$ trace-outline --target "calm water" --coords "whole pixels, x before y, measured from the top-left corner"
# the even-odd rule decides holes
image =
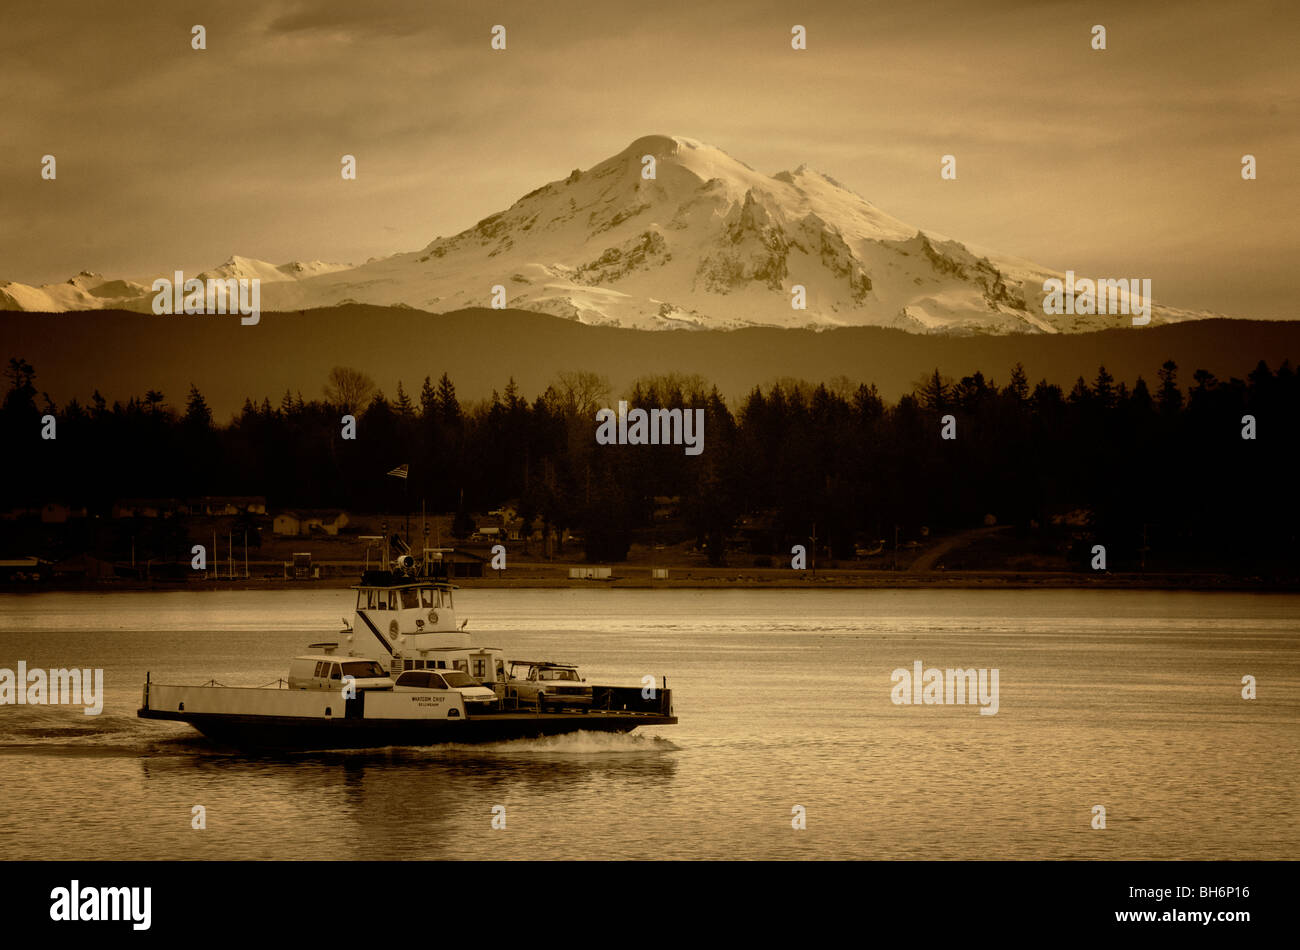
[[[681,724],[618,737],[584,735],[492,745],[257,757],[218,752],[185,726],[135,719],[146,669],[159,681],[261,685],[286,674],[287,658],[318,638],[333,638],[353,599],[347,590],[13,595],[0,597],[0,667],[103,667],[108,700],[99,718],[70,707],[0,707],[0,845],[6,858],[583,858],[1294,858],[1300,851],[1300,597],[1277,595],[1070,591],[755,591],[463,590],[457,606],[481,642],[506,648],[511,656],[576,661],[596,681],[638,683],[642,674],[668,674]],[[981,717],[976,706],[897,706],[890,702],[890,672],[920,659],[928,666],[1000,669],[1000,712]],[[207,807],[207,830],[191,830],[191,806]],[[1239,695],[1245,673],[1258,678],[1258,700]],[[507,829],[491,830],[494,805],[506,805]],[[807,808],[807,830],[790,828],[794,805]],[[1089,827],[1097,803],[1107,808],[1107,829]]]

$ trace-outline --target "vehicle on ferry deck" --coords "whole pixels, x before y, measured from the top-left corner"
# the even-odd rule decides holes
[[[336,657],[329,655],[337,648],[336,644],[315,644],[311,646],[326,649],[326,654],[303,655],[291,659],[288,681],[289,689],[343,690],[346,677],[352,677],[352,687],[357,691],[368,690],[391,690],[395,683],[385,668],[375,660],[346,656]]]
[[[580,707],[590,707],[592,703],[592,690],[579,675],[576,666],[548,661],[512,661],[507,682],[507,695],[515,697],[520,703],[535,704],[539,711],[549,708],[559,709],[567,706]]]
[[[394,689],[399,692],[413,691],[448,690],[458,692],[468,712],[483,711],[500,706],[500,699],[492,689],[482,686],[467,673],[459,670],[426,670],[406,670],[396,678]]]

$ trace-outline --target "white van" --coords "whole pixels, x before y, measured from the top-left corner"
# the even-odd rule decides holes
[[[296,657],[291,660],[288,683],[290,689],[311,689],[341,691],[345,684],[344,676],[352,676],[355,690],[392,690],[394,683],[387,670],[378,661],[355,657],[338,657],[317,654]]]

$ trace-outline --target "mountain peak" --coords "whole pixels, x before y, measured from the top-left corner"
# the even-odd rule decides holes
[[[280,265],[236,255],[202,276],[261,278],[263,310],[298,310],[353,301],[384,306],[400,305],[441,312],[486,305],[496,287],[504,287],[508,307],[554,314],[586,323],[641,328],[694,327],[726,329],[758,325],[793,327],[892,326],[923,333],[1076,332],[1124,325],[1111,315],[1045,315],[1041,306],[1043,280],[1056,274],[1023,261],[974,253],[958,241],[926,235],[883,211],[829,176],[802,163],[792,172],[762,173],[718,147],[686,136],[652,134],[639,137],[604,161],[541,186],[456,235],[436,238],[421,250],[372,260],[356,267],[299,260]],[[135,286],[96,277],[49,287],[4,286],[0,307],[53,310],[119,306],[148,310],[149,298]],[[1153,324],[1200,316],[1156,307]]]
[[[651,134],[636,139],[620,153],[618,157],[629,156],[639,159],[642,155],[649,154],[659,158],[674,156],[683,146],[683,142],[673,135]]]

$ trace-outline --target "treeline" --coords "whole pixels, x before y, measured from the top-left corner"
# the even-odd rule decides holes
[[[1002,386],[978,372],[952,381],[936,371],[891,405],[870,384],[784,380],[757,388],[732,408],[705,379],[672,375],[641,379],[622,395],[593,373],[564,373],[530,401],[510,382],[488,400],[463,405],[448,374],[426,377],[418,392],[386,396],[360,371],[336,367],[318,399],[286,392],[278,402],[248,400],[229,424],[218,424],[196,387],[176,405],[156,390],[111,405],[96,391],[90,405],[57,405],[37,388],[34,368],[14,358],[0,420],[7,452],[6,507],[35,507],[54,500],[105,513],[117,498],[264,495],[270,509],[337,508],[352,511],[456,511],[458,531],[468,531],[469,514],[513,503],[529,528],[562,537],[575,532],[592,561],[621,560],[634,540],[671,542],[662,512],[679,508],[678,524],[721,564],[740,541],[748,553],[783,555],[816,532],[819,549],[836,558],[852,558],[855,548],[992,523],[1014,526],[1024,552],[1067,553],[1076,566],[1087,567],[1093,543],[1105,544],[1109,569],[1199,569],[1294,575],[1300,538],[1294,462],[1300,387],[1288,362],[1274,372],[1262,361],[1247,379],[1220,380],[1198,368],[1186,387],[1172,361],[1157,369],[1154,383],[1117,381],[1102,367],[1091,382],[1080,377],[1068,390],[1044,380],[1032,386],[1018,364]],[[680,446],[596,445],[594,413],[622,396],[632,407],[705,410],[704,452],[688,457]],[[58,437],[42,440],[42,416],[55,416]],[[410,466],[407,482],[385,474],[402,463]],[[345,415],[355,418],[355,439],[344,438]]]

